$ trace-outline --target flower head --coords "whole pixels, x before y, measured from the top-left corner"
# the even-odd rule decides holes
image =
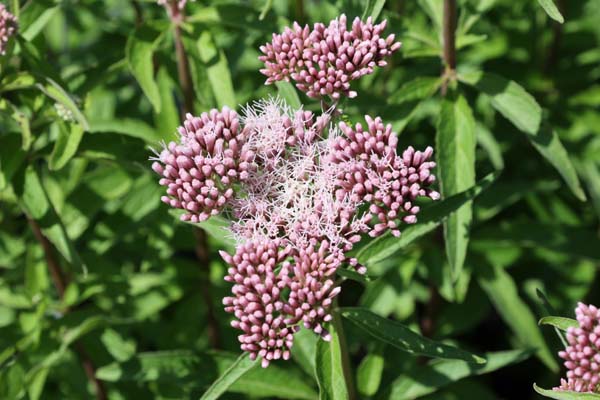
[[[163,202],[187,212],[181,216],[183,221],[199,222],[205,220],[210,216],[218,214],[233,197],[235,184],[248,178],[248,173],[252,166],[253,154],[245,148],[245,137],[239,122],[238,113],[225,107],[220,111],[214,109],[197,117],[188,114],[183,126],[179,128],[179,142],[170,142],[155,159],[152,168],[163,178],[158,182],[167,188],[167,196],[162,197]]]
[[[266,84],[281,80],[293,80],[298,88],[312,98],[320,98],[329,97],[337,101],[341,96],[354,97],[358,94],[350,88],[350,82],[373,72],[375,67],[387,65],[385,59],[399,49],[401,44],[395,41],[395,35],[383,36],[387,21],[375,25],[370,16],[365,23],[357,17],[348,30],[346,15],[341,15],[338,19],[332,20],[328,26],[317,22],[311,31],[308,26],[302,27],[295,22],[292,28],[286,28],[282,34],[273,34],[272,42],[260,47],[263,55],[258,58],[266,65],[261,71],[267,77]]]
[[[326,240],[319,244],[312,243],[307,247],[296,252],[291,270],[292,274],[289,280],[290,295],[284,307],[284,311],[289,315],[285,323],[294,324],[300,322],[308,329],[312,330],[326,340],[330,340],[329,332],[325,329],[324,324],[332,319],[330,312],[334,297],[341,291],[341,287],[335,285],[334,278],[335,273],[345,260],[343,254],[337,250],[331,253],[329,244]]]
[[[440,195],[429,187],[436,180],[430,169],[435,168],[435,163],[429,160],[434,152],[430,146],[424,152],[416,151],[410,146],[401,155],[397,154],[397,137],[390,124],[384,125],[380,117],[372,118],[366,115],[367,128],[366,131],[359,122],[354,128],[341,121],[340,128],[345,135],[336,138],[330,156],[331,162],[340,165],[340,175],[338,176],[339,196],[347,195],[369,204],[369,211],[378,221],[369,232],[371,236],[378,236],[389,228],[394,235],[399,235],[398,220],[408,224],[415,223],[420,208],[414,203],[417,197],[430,197],[436,201]]]
[[[564,364],[567,369],[567,379],[561,379],[561,386],[554,389],[581,392],[587,392],[600,393],[600,309],[592,305],[587,305],[580,302],[575,311],[579,327],[570,327],[567,331],[567,339],[568,345],[564,351],[559,352],[559,356],[565,360]]]
[[[18,27],[17,20],[15,16],[9,12],[4,4],[0,4],[0,56],[6,54],[7,45],[9,40],[16,32]]]
[[[293,342],[293,329],[285,322],[284,307],[284,301],[282,297],[282,290],[288,286],[288,263],[284,262],[291,251],[291,247],[281,248],[279,239],[269,241],[250,241],[237,247],[236,252],[233,256],[221,251],[222,257],[230,266],[225,280],[233,283],[232,296],[223,299],[226,311],[234,314],[236,319],[230,323],[233,327],[244,331],[238,338],[241,343],[241,349],[249,353],[251,359],[262,358],[262,367],[268,366],[270,361],[282,358],[287,360],[290,356],[290,352]]]

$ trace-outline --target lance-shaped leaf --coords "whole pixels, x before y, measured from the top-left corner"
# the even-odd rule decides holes
[[[568,328],[575,328],[579,326],[578,322],[576,320],[569,318],[553,316],[547,316],[539,319],[539,325],[550,325],[562,331],[567,331]]]
[[[59,170],[65,166],[68,162],[76,153],[84,133],[84,130],[82,126],[78,124],[70,124],[59,122],[53,126],[55,126],[58,133],[57,139],[49,160],[49,168],[52,170]]]
[[[137,28],[129,37],[125,48],[126,57],[130,70],[157,113],[161,111],[161,100],[160,91],[155,79],[154,74],[153,54],[158,46],[164,34],[164,29],[155,25],[146,24]]]
[[[371,241],[360,250],[357,255],[359,262],[365,265],[370,265],[386,259],[394,255],[413,241],[430,232],[440,225],[445,218],[466,203],[479,195],[493,183],[500,174],[494,173],[488,175],[482,179],[474,186],[460,193],[425,207],[419,214],[417,224],[408,226],[403,230],[399,238],[387,233]]]
[[[520,297],[515,283],[511,276],[501,267],[482,263],[477,269],[478,279],[479,283],[486,293],[493,304],[496,310],[520,341],[529,348],[534,348],[539,359],[552,371],[558,371],[559,367],[554,357],[550,351],[537,325],[537,320],[527,305]]]
[[[539,394],[545,397],[557,400],[600,400],[600,394],[590,393],[586,393],[567,391],[558,391],[543,389],[538,386],[534,382],[534,390]]]
[[[74,119],[79,123],[84,130],[89,130],[89,125],[87,120],[84,115],[75,102],[63,87],[53,79],[46,77],[43,82],[37,84],[38,88],[49,97],[66,108],[72,114]]]
[[[567,152],[556,134],[551,128],[542,125],[542,109],[534,98],[525,89],[515,82],[491,73],[475,72],[459,75],[459,80],[473,86],[486,95],[490,96],[492,106],[520,130],[525,133],[533,145],[548,162],[558,171],[574,194],[582,201],[586,199],[575,170]]]
[[[387,0],[368,0],[364,11],[361,19],[364,21],[369,17],[372,17],[373,21],[376,21],[380,14]]]
[[[334,324],[330,324],[329,329],[331,337],[330,341],[319,339],[317,343],[315,357],[315,368],[316,376],[319,388],[319,400],[348,400],[348,391],[342,363],[342,353],[339,335]]]
[[[302,106],[302,104],[295,88],[290,82],[282,81],[278,81],[274,83],[278,90],[279,95],[281,96],[292,109],[300,109]]]
[[[384,399],[405,400],[414,399],[434,392],[462,379],[472,376],[487,374],[510,365],[518,363],[528,358],[532,354],[532,350],[513,350],[509,351],[505,351],[486,353],[485,357],[488,362],[484,365],[476,365],[462,361],[456,360],[438,360],[411,370],[402,375],[397,378],[390,384],[385,393],[381,398]]]
[[[20,174],[16,176],[13,182],[13,186],[19,199],[19,204],[29,217],[35,220],[39,225],[42,232],[68,262],[74,266],[85,271],[86,269],[74,245],[69,237],[63,224],[50,201],[39,177],[37,173],[31,165],[26,170],[22,170]]]
[[[460,349],[456,347],[443,344],[420,335],[404,325],[396,321],[381,317],[365,308],[353,307],[341,308],[342,315],[347,318],[370,335],[401,350],[411,354],[427,356],[427,357],[447,359],[458,359],[472,363],[481,364],[487,362],[484,358]]]
[[[207,30],[203,30],[197,42],[197,47],[201,60],[205,64],[209,82],[211,86],[216,100],[219,107],[227,106],[234,109],[237,105],[236,98],[228,62],[224,52],[217,45],[212,34]]]
[[[560,23],[564,23],[564,18],[557,7],[554,3],[553,0],[538,0],[538,2],[550,17],[554,20]]]
[[[471,109],[463,96],[459,95],[455,97],[445,98],[442,102],[439,118],[436,139],[438,170],[442,194],[445,198],[454,195],[471,187],[475,184],[475,148],[476,144],[475,125]],[[453,280],[458,279],[463,267],[469,239],[469,232],[472,219],[472,202],[468,202],[447,218],[444,224],[444,234],[446,251],[451,268]]]
[[[259,363],[255,360],[251,360],[246,353],[241,354],[237,360],[219,376],[202,396],[199,400],[216,400],[224,393],[239,379],[247,372],[259,365]]]

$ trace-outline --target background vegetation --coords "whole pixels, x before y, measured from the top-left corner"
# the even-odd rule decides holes
[[[233,363],[233,368],[211,393],[227,390],[223,398],[344,398],[346,386],[360,398],[397,399],[535,398],[533,381],[546,388],[557,386],[562,373],[557,351],[563,346],[551,327],[538,327],[538,318],[549,314],[571,316],[578,300],[599,305],[600,125],[600,2],[593,0],[557,1],[560,14],[551,1],[463,0],[457,3],[456,53],[448,50],[448,26],[441,0],[397,1],[217,1],[201,0],[187,5],[187,20],[179,32],[173,28],[163,8],[153,1],[93,0],[3,1],[19,19],[19,36],[0,59],[0,399],[197,398]],[[350,17],[373,15],[388,19],[388,30],[404,43],[389,65],[357,83],[358,97],[343,104],[345,113],[357,121],[365,114],[380,115],[400,133],[401,147],[435,145],[446,201],[425,209],[418,224],[405,230],[400,240],[386,235],[357,250],[358,258],[368,266],[368,280],[346,275],[339,303],[344,307],[357,306],[404,325],[365,326],[345,307],[342,346],[352,370],[343,378],[337,344],[326,344],[307,331],[299,333],[292,362],[277,362],[264,371],[240,356],[236,334],[220,304],[230,287],[223,279],[225,267],[216,251],[232,244],[215,223],[203,226],[210,234],[182,222],[159,200],[162,193],[148,159],[161,140],[171,140],[186,104],[173,41],[179,34],[190,62],[194,98],[190,102],[196,113],[224,105],[235,107],[275,93],[317,111],[321,107],[288,85],[264,86],[257,48],[292,22],[326,22],[344,12]],[[405,326],[427,337],[488,358],[486,364],[467,363],[464,354],[437,361],[407,353]],[[432,355],[419,335],[413,351]]]

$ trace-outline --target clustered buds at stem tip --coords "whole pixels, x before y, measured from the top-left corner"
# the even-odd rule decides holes
[[[235,315],[231,326],[242,331],[238,338],[242,349],[265,367],[273,360],[289,358],[295,332],[302,326],[313,331],[325,340],[331,340],[325,325],[332,319],[331,307],[341,288],[334,283],[338,268],[349,267],[364,275],[366,268],[347,255],[365,233],[375,237],[388,231],[400,236],[400,224],[415,224],[420,209],[416,202],[419,197],[440,198],[431,187],[435,180],[431,146],[421,152],[410,147],[398,154],[396,133],[378,117],[365,116],[366,126],[332,122],[335,116],[326,111],[319,115],[303,109],[292,109],[280,98],[269,98],[246,106],[242,116],[227,108],[212,110],[197,117],[188,114],[178,133],[178,140],[169,143],[154,157],[153,170],[161,176],[159,183],[167,188],[164,203],[183,210],[182,221],[200,222],[224,211],[231,221],[229,229],[237,244],[235,254],[219,253],[229,266],[225,280],[233,284],[232,295],[223,299],[226,311]],[[385,65],[384,58],[400,46],[391,35],[384,39],[380,36],[386,25],[355,20],[350,31],[346,27],[346,17],[342,16],[328,25],[315,24],[313,32],[296,24],[262,48],[266,56],[268,82],[291,78],[312,97],[330,96],[336,103],[340,95],[353,96],[348,82],[371,72],[376,65]]]
[[[9,12],[4,4],[0,4],[0,56],[5,55],[9,39],[16,34],[18,27],[17,20],[15,16]]]
[[[286,28],[282,34],[274,34],[271,42],[260,47],[263,55],[258,58],[266,65],[261,71],[267,77],[266,84],[282,80],[295,82],[297,88],[313,98],[329,97],[337,101],[342,96],[353,98],[358,94],[349,88],[351,82],[365,75],[373,73],[375,67],[388,65],[385,59],[400,48],[401,43],[395,41],[395,35],[383,36],[387,20],[375,25],[370,16],[365,23],[358,18],[353,21],[351,29],[347,29],[347,17],[342,14],[338,19],[332,20],[327,27],[322,23],[316,23],[311,30],[307,24],[303,27],[295,22],[292,28]]]
[[[575,311],[579,326],[568,328],[566,337],[568,345],[564,351],[559,352],[559,356],[565,360],[564,365],[567,369],[566,375],[567,379],[561,379],[561,385],[553,390],[562,390],[580,392],[600,393],[600,309],[592,305],[587,305],[580,302]]]

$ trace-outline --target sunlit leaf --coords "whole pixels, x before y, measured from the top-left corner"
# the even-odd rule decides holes
[[[160,112],[161,108],[161,102],[160,91],[154,76],[153,55],[160,43],[164,35],[164,27],[156,25],[145,24],[139,27],[129,36],[125,52],[127,61],[131,72],[138,82],[144,93],[150,101],[156,112]]]
[[[351,307],[341,308],[342,315],[374,337],[382,341],[410,354],[421,355],[434,358],[451,359],[458,359],[477,364],[482,364],[486,362],[485,358],[470,353],[461,349],[434,341],[418,334],[407,327],[395,321],[381,317],[364,308]]]
[[[483,264],[478,266],[478,280],[481,286],[488,295],[495,308],[505,322],[517,337],[521,343],[530,348],[536,349],[536,354],[549,369],[556,372],[559,368],[555,358],[550,351],[537,325],[537,321],[534,315],[526,304],[519,295],[516,284],[510,275],[500,267]]]
[[[558,400],[600,400],[600,394],[589,393],[585,393],[569,391],[564,391],[562,390],[558,391],[542,389],[534,383],[534,390],[539,394],[545,397]]]
[[[443,197],[447,198],[471,187],[475,184],[475,149],[476,143],[474,119],[470,108],[463,96],[459,95],[455,98],[446,98],[442,102],[438,123],[436,139],[437,158],[441,190]],[[446,251],[451,268],[453,280],[457,279],[461,273],[466,255],[470,232],[470,226],[472,219],[472,202],[467,202],[454,213],[450,215],[444,223],[444,232]]]
[[[554,20],[560,23],[564,23],[564,18],[553,1],[554,0],[538,0],[538,2],[550,17]]]

